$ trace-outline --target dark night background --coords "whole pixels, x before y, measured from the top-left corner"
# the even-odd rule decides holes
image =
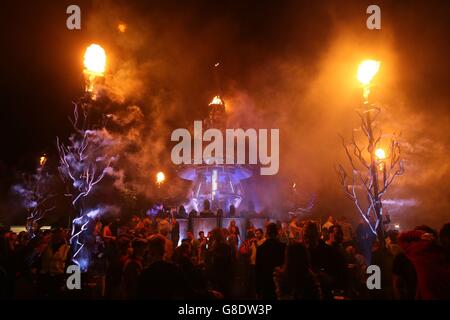
[[[1,90],[0,161],[1,193],[0,220],[17,221],[21,211],[10,201],[10,187],[19,172],[33,170],[39,155],[44,152],[55,158],[55,136],[67,137],[71,129],[67,119],[72,111],[71,101],[81,94],[83,89],[82,57],[85,47],[94,41],[104,46],[116,77],[110,83],[118,88],[121,103],[140,105],[152,128],[164,127],[158,139],[167,143],[166,153],[170,154],[170,128],[190,126],[194,120],[203,118],[207,111],[207,103],[216,92],[210,65],[221,60],[224,97],[229,100],[233,119],[242,125],[281,129],[281,156],[279,177],[262,179],[270,191],[270,183],[288,185],[295,179],[307,190],[318,194],[318,214],[352,214],[352,203],[343,196],[332,166],[344,158],[336,135],[349,133],[357,122],[352,106],[357,103],[359,91],[353,80],[357,63],[369,55],[380,57],[386,72],[380,74],[379,93],[373,93],[385,106],[393,129],[399,127],[405,140],[407,171],[389,195],[390,199],[413,199],[413,205],[394,209],[397,221],[410,225],[429,223],[437,227],[449,218],[450,78],[449,65],[450,3],[446,1],[281,1],[252,0],[230,1],[18,1],[1,2]],[[366,30],[366,9],[369,4],[379,4],[382,14],[382,30]],[[71,4],[80,5],[82,17],[82,30],[66,30],[66,7]],[[164,147],[150,155],[165,165]],[[127,32],[119,34],[116,27],[119,22],[127,23]]]

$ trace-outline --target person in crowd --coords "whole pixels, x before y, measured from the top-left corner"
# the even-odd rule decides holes
[[[164,251],[165,253],[164,258],[166,261],[170,261],[172,257],[173,252],[173,248],[174,246],[172,242],[168,237],[170,232],[171,232],[171,226],[167,219],[161,219],[158,224],[158,232],[165,240],[165,246],[166,246]]]
[[[132,243],[132,252],[125,263],[124,266],[122,278],[124,299],[135,299],[137,296],[138,285],[139,281],[139,277],[143,270],[144,266],[144,256],[146,252],[146,247],[147,245],[145,241],[141,239],[135,239]]]
[[[393,298],[397,300],[413,300],[416,298],[417,286],[417,274],[413,263],[409,260],[404,251],[399,245],[399,250],[394,256],[392,263],[392,280]]]
[[[246,230],[247,234],[249,232],[255,233],[256,228],[255,227],[250,219],[249,218],[246,222]]]
[[[234,205],[230,205],[229,208],[229,217],[233,218],[234,217],[236,216],[236,209]]]
[[[317,275],[321,285],[323,298],[328,300],[333,298],[333,293],[335,281],[334,275],[335,271],[335,267],[333,259],[333,255],[331,251],[331,247],[325,243],[325,241],[321,238],[318,225],[312,221],[308,221],[304,224],[303,231],[303,243],[307,249],[311,260],[312,271]],[[328,234],[328,230],[326,229]]]
[[[200,252],[199,241],[196,240],[192,231],[187,231],[186,235],[187,237],[185,240],[189,242],[191,246],[191,250],[192,258],[194,261],[198,261],[198,259]]]
[[[177,214],[177,218],[180,219],[184,219],[188,218],[188,215],[184,206],[182,204],[178,209]]]
[[[42,278],[41,287],[44,291],[44,296],[50,298],[61,298],[61,289],[65,281],[66,274],[65,272],[69,257],[69,252],[70,248],[66,242],[66,237],[64,231],[60,229],[57,229],[52,231],[50,240],[46,248],[42,254],[42,262],[40,273]]]
[[[95,222],[95,224],[93,234],[94,236],[101,235],[102,235],[102,231],[103,225],[100,219],[97,219]]]
[[[223,229],[217,228],[212,230],[211,239],[211,244],[208,249],[207,260],[207,268],[213,290],[220,292],[225,298],[229,298],[231,293],[231,285],[233,277],[233,268],[234,258],[232,249],[226,241]]]
[[[353,243],[354,238],[354,234],[352,226],[347,220],[347,216],[343,216],[339,219],[338,224],[341,226],[343,234],[343,244],[345,245],[349,245]]]
[[[232,218],[228,227],[228,234],[229,236],[233,236],[236,238],[237,242],[240,242],[240,231],[236,224],[236,221],[233,219]]]
[[[334,217],[333,216],[329,216],[326,222],[322,225],[322,229],[328,229],[337,223],[336,222],[336,221]]]
[[[401,249],[399,245],[398,244],[398,237],[399,233],[398,230],[390,230],[387,232],[386,243],[386,247],[387,249],[393,257],[397,255],[397,254],[401,252]]]
[[[126,262],[128,258],[129,254],[128,250],[130,245],[130,241],[128,237],[121,236],[115,241],[110,242],[107,246],[105,254],[108,260],[107,268],[106,272],[105,295],[106,298],[115,299],[120,299],[122,290],[121,291],[122,273]]]
[[[191,271],[194,266],[192,259],[191,244],[189,241],[182,241],[181,245],[175,248],[173,256],[173,263],[179,267],[181,271],[187,271],[185,272]]]
[[[256,290],[255,292],[256,284],[256,273],[255,269],[257,249],[265,240],[264,234],[262,229],[258,228],[253,234],[251,230],[248,231],[248,235],[252,235],[249,242],[250,244],[249,268],[248,275],[248,287],[247,289],[249,293],[249,297],[253,298],[256,297]]]
[[[321,292],[320,283],[314,273],[312,272],[307,249],[303,244],[294,242],[287,245],[285,252],[285,260],[283,266],[275,268],[274,277],[277,298],[281,300],[320,300],[322,296]]]
[[[241,258],[241,259],[247,261],[249,265],[252,252],[252,248],[256,240],[255,234],[251,231],[247,232],[246,240],[242,242],[242,243],[239,249],[239,254]]]
[[[301,228],[299,225],[298,219],[296,215],[292,215],[289,224],[289,239],[292,241],[300,241]]]
[[[171,224],[171,237],[173,248],[176,248],[178,245],[180,237],[180,227],[179,223],[176,218],[175,214],[172,215]]]
[[[348,295],[353,299],[362,299],[367,298],[367,287],[365,282],[367,273],[366,275],[367,265],[364,256],[356,251],[355,247],[353,245],[349,245],[345,247],[346,255],[346,259],[349,278],[348,287]]]
[[[266,239],[264,236],[263,230],[260,228],[259,228],[255,230],[255,237],[254,241],[251,242],[251,248],[250,265],[251,265],[253,269],[255,269],[256,261],[257,250],[260,245],[263,244]]]
[[[204,231],[200,231],[199,233],[199,237],[196,243],[197,248],[195,250],[199,251],[197,252],[199,253],[194,253],[198,258],[198,264],[202,264],[205,263],[205,259],[208,248],[208,238],[204,236]]]
[[[180,269],[172,263],[164,259],[166,247],[166,240],[161,234],[155,234],[150,237],[147,242],[149,266],[142,271],[138,281],[137,299],[167,300],[172,299],[182,299],[188,297],[187,286],[186,281]]]
[[[281,227],[279,231],[279,239],[282,243],[287,244],[289,243],[289,224],[285,222],[282,222],[281,225]],[[301,237],[301,234],[300,235]]]
[[[200,212],[200,217],[205,218],[211,218],[215,217],[215,215],[213,211],[211,211],[211,206],[210,201],[206,199],[203,203],[203,211]]]
[[[346,259],[346,253],[344,248],[342,244],[343,240],[343,235],[342,228],[336,224],[328,228],[328,238],[326,244],[329,249],[329,260],[328,273],[332,278],[332,290],[345,294],[347,290],[348,278]]]
[[[281,266],[284,261],[284,251],[286,246],[278,240],[278,229],[275,223],[268,223],[266,230],[266,241],[259,246],[257,250],[255,263],[256,285],[256,291],[259,298],[272,300],[276,299],[275,286],[273,279],[273,274],[275,267]]]
[[[417,274],[417,286],[416,299],[432,300],[439,299],[450,300],[450,260],[446,248],[439,244],[436,238],[436,232],[427,226],[421,226],[412,231],[401,233],[398,239],[399,244],[406,256],[412,263]]]
[[[371,263],[372,243],[375,241],[376,237],[372,232],[368,225],[365,221],[361,219],[356,229],[355,235],[356,239],[357,250],[363,254],[369,266]]]
[[[113,236],[112,229],[112,221],[111,221],[104,225],[102,233],[102,236],[105,241],[111,240],[115,240],[115,236]]]

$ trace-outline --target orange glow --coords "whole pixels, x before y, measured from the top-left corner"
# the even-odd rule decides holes
[[[211,102],[210,101],[209,105],[223,105],[223,102],[221,98],[219,97],[221,96],[215,96]]]
[[[386,154],[384,150],[380,148],[379,148],[375,150],[375,155],[379,160],[383,160],[386,159]]]
[[[39,160],[39,164],[40,166],[44,166],[45,165],[47,161],[47,157],[45,155],[41,155],[43,156],[40,156]]]
[[[121,24],[118,24],[117,28],[119,32],[124,33],[127,29],[127,25],[123,23],[119,23]]]
[[[160,184],[165,181],[165,174],[161,171],[157,173],[156,176],[156,181],[159,185]]]
[[[374,76],[378,73],[380,66],[380,62],[375,60],[365,60],[360,63],[357,73],[357,78],[360,83],[365,86],[369,85]]]
[[[86,49],[84,57],[84,62],[85,72],[90,75],[99,76],[103,76],[105,70],[106,60],[106,54],[104,49],[100,45],[96,44],[92,44]]]

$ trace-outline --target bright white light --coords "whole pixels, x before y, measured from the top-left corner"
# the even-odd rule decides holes
[[[104,49],[100,45],[96,44],[92,44],[85,50],[84,61],[85,71],[88,73],[98,75],[103,75],[105,70],[106,60],[106,54]]]
[[[368,85],[379,70],[380,66],[380,62],[375,60],[366,60],[362,61],[358,68],[357,74],[357,78],[360,83],[364,85]]]

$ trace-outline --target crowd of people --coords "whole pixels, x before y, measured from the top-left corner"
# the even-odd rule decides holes
[[[128,221],[113,220],[107,221],[97,220],[93,229],[94,242],[88,271],[82,274],[83,290],[68,290],[66,283],[68,266],[73,264],[68,229],[39,230],[31,237],[24,231],[17,234],[6,229],[0,231],[0,297],[8,299],[35,298],[43,299],[80,298],[105,299],[312,299],[450,299],[450,224],[445,224],[438,233],[428,226],[419,226],[410,231],[387,230],[385,241],[379,241],[362,222],[355,228],[344,218],[329,217],[324,224],[309,220],[301,220],[295,216],[285,222],[267,220],[263,228],[256,228],[248,221],[245,232],[241,232],[234,219],[229,225],[208,230],[200,230],[196,236],[189,227],[185,238],[180,239],[180,227],[177,215],[161,212],[154,216],[134,216]],[[366,284],[368,265],[378,265],[381,271],[381,289],[369,290]]]

